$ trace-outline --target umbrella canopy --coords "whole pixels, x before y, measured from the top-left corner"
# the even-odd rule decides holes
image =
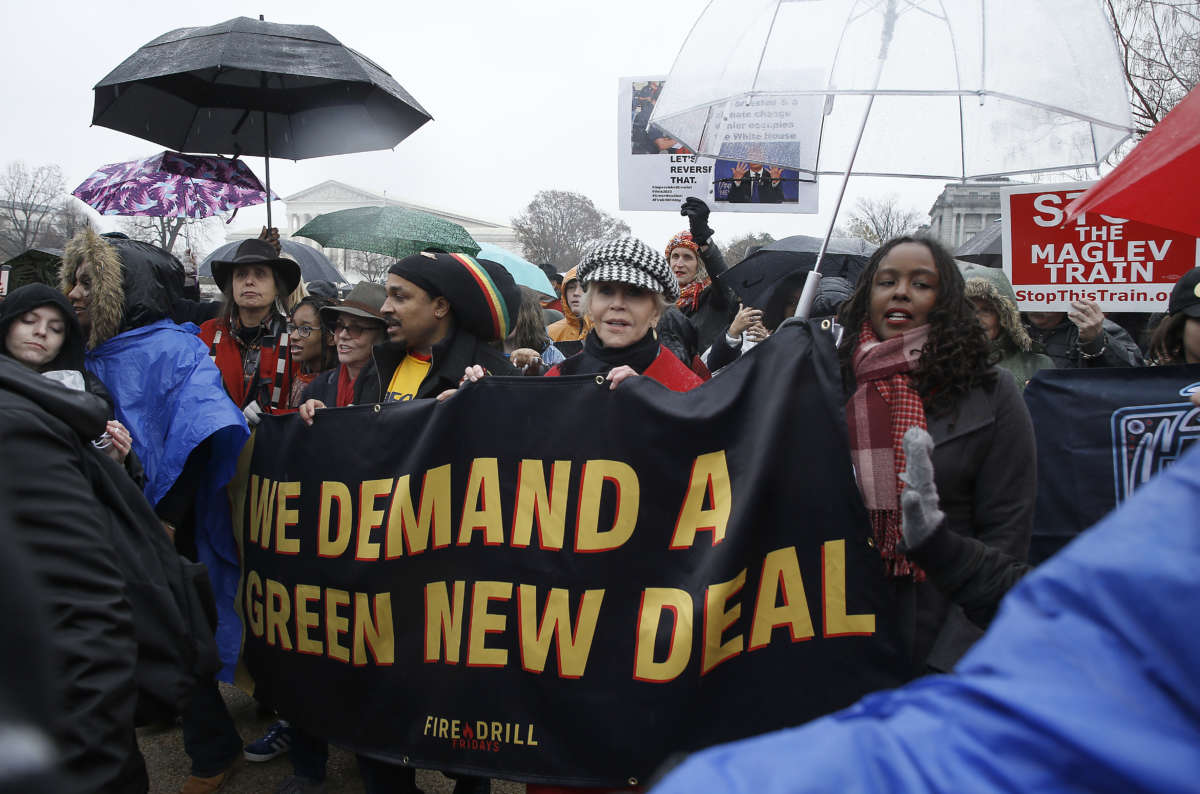
[[[8,285],[9,292],[31,283],[41,283],[53,286],[58,286],[58,274],[63,254],[62,249],[46,248],[31,248],[4,262],[3,265],[11,268]]]
[[[954,251],[954,258],[994,268],[1002,267],[1003,256],[1002,243],[1002,225],[1000,221],[996,220],[966,241]]]
[[[298,159],[391,148],[432,118],[385,70],[318,27],[275,23],[240,17],[213,26],[175,29],[144,45],[95,85],[93,124],[112,128],[181,151],[284,157]]]
[[[266,202],[267,191],[245,162],[217,157],[183,154],[167,151],[146,158],[101,166],[71,193],[104,215],[202,218]]]
[[[548,296],[557,297],[557,293],[544,271],[536,265],[500,247],[487,243],[479,243],[477,258],[493,261],[504,267],[512,276],[517,285],[527,287]]]
[[[721,283],[735,291],[747,305],[763,308],[773,287],[787,276],[799,271],[811,271],[816,262],[822,238],[798,235],[779,240],[763,247],[726,271],[720,278]],[[861,239],[847,238],[833,238],[823,257],[822,272],[825,276],[836,276],[854,285],[876,247]]]
[[[677,57],[650,119],[701,155],[768,163],[818,174],[843,174],[855,151],[854,174],[958,179],[1096,165],[1129,135],[1132,126],[1124,77],[1110,24],[1095,0],[992,0],[808,0],[714,0],[695,24]],[[858,147],[855,134],[869,105],[871,114]]]
[[[481,249],[462,226],[422,211],[395,206],[353,208],[320,215],[314,218],[292,235],[313,239],[324,247],[379,253],[397,259],[432,248],[451,253],[464,253],[474,256]]]
[[[1126,156],[1116,168],[1066,208],[1068,222],[1085,212],[1098,211],[1114,216],[1136,220],[1200,237],[1200,198],[1193,187],[1200,176],[1200,90],[1194,89]]]
[[[291,240],[281,240],[282,255],[294,259],[300,267],[302,277],[305,282],[321,280],[337,283],[347,283],[344,277],[323,253],[310,246]],[[211,263],[218,260],[228,261],[242,240],[237,240],[222,245],[211,252],[199,266],[199,276],[212,276]]]

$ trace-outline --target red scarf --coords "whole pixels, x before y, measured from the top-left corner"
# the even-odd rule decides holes
[[[697,310],[699,301],[701,294],[711,283],[710,279],[698,279],[680,288],[680,296],[677,302],[677,307],[688,316]]]
[[[352,404],[354,396],[353,381],[349,375],[348,368],[344,365],[340,365],[339,370],[337,390],[337,403],[336,407],[344,407]]]
[[[852,455],[864,501],[868,510],[876,543],[891,576],[912,576],[918,581],[925,580],[924,572],[896,550],[902,536],[899,494],[904,486],[899,477],[906,465],[902,444],[903,435],[911,427],[927,428],[925,412],[920,395],[913,387],[909,374],[916,366],[928,337],[929,326],[925,325],[883,342],[876,337],[868,321],[864,321],[852,360],[857,386],[846,411]]]

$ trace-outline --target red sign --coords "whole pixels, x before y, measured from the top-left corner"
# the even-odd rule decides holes
[[[1064,226],[1066,204],[1084,192],[1092,183],[1077,183],[1068,185],[1024,186],[1006,191],[1002,208],[1004,269],[1014,287],[1020,311],[1070,311],[1072,302],[1085,299],[1097,302],[1103,311],[1165,311],[1172,287],[1184,273],[1200,264],[1197,239],[1144,223],[1097,214],[1085,214]]]

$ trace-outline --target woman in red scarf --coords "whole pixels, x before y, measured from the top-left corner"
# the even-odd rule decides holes
[[[1021,560],[1027,556],[1035,501],[1036,461],[1032,424],[1015,380],[1008,372],[991,366],[989,342],[964,293],[964,280],[950,255],[935,241],[900,236],[877,249],[838,318],[847,332],[838,351],[848,398],[846,414],[855,469],[874,532],[875,543],[891,576],[905,632],[911,643],[914,675],[949,670],[986,627],[988,616],[967,614],[925,579],[924,573],[903,554],[900,527],[900,473],[906,469],[901,437],[913,425],[928,430],[935,443],[932,458],[946,528],[981,541]],[[985,568],[977,576],[991,575]]]
[[[305,389],[300,400],[301,406],[311,402],[310,411],[326,407],[344,407],[355,403],[355,394],[362,394],[368,382],[373,390],[366,393],[378,393],[378,375],[372,359],[372,348],[386,340],[386,322],[381,311],[387,293],[383,285],[360,282],[341,303],[324,307],[320,310],[321,320],[325,330],[332,334],[337,355],[338,367],[319,374]]]

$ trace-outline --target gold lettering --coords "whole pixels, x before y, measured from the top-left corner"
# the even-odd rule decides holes
[[[317,586],[298,584],[295,588],[295,623],[297,652],[307,654],[318,655],[323,653],[323,644],[318,640],[313,640],[308,631],[319,624],[319,614],[312,612],[309,608],[309,602],[321,600],[321,588]]]
[[[292,650],[292,643],[288,632],[287,623],[290,618],[291,608],[287,590],[281,583],[269,578],[265,581],[266,589],[266,641],[268,645],[278,645],[285,650]]]
[[[424,662],[437,662],[442,660],[443,652],[443,638],[445,642],[445,662],[452,665],[459,663],[463,621],[463,610],[466,585],[463,580],[453,582],[453,602],[445,581],[427,583],[425,587],[425,629]]]
[[[373,611],[369,594],[358,592],[355,596],[353,643],[354,666],[362,666],[367,664],[367,648],[369,648],[374,662],[377,666],[394,664],[394,650],[393,624],[390,593],[374,593],[374,605]]]
[[[752,624],[749,650],[756,650],[769,644],[774,630],[778,627],[787,626],[793,643],[814,637],[814,630],[801,575],[796,548],[792,546],[775,550],[767,554],[764,559]],[[779,592],[782,591],[783,603],[778,605]]]
[[[318,537],[318,553],[320,557],[333,558],[341,556],[347,550],[351,535],[352,515],[352,502],[349,489],[344,483],[335,481],[323,481],[321,486],[319,516],[317,533]],[[329,533],[332,507],[336,501],[338,522],[335,535],[331,537]]]
[[[467,667],[502,667],[507,664],[508,650],[501,648],[491,648],[486,645],[487,634],[503,632],[506,627],[507,616],[489,612],[490,602],[494,600],[510,600],[512,593],[512,584],[508,582],[480,581],[473,584],[472,597],[472,607],[469,630]]]
[[[845,539],[824,542],[822,550],[822,588],[824,604],[823,637],[872,635],[875,630],[875,616],[871,613],[851,615],[847,613],[846,586]]]
[[[298,538],[289,538],[286,533],[287,527],[294,526],[299,522],[299,513],[298,509],[287,507],[288,501],[299,497],[301,492],[301,482],[283,482],[278,484],[275,529],[276,537],[275,550],[277,554],[294,555],[300,552],[300,542]],[[266,544],[264,537],[264,549]]]
[[[503,518],[501,510],[498,465],[498,458],[477,458],[471,463],[457,544],[461,546],[470,545],[474,531],[484,529],[484,545],[499,545],[503,543]]]
[[[384,523],[384,511],[377,508],[376,502],[378,497],[386,495],[392,490],[392,478],[363,481],[360,486],[359,519],[357,537],[356,561],[378,560],[380,556],[380,543],[371,540],[372,532]]]
[[[731,609],[726,610],[727,601],[741,591],[746,581],[747,570],[743,569],[733,580],[709,586],[706,591],[704,618],[704,646],[702,660],[701,675],[706,674],[719,664],[741,653],[743,649],[743,637],[739,633],[722,644],[722,635],[741,615],[741,603],[735,603]]]
[[[564,678],[580,678],[585,671],[604,593],[603,589],[585,591],[579,604],[579,615],[573,631],[571,627],[570,594],[567,589],[551,588],[539,623],[537,616],[537,586],[521,584],[518,591],[519,632],[522,666],[527,671],[540,673],[544,671],[551,642],[554,641],[558,650],[558,674]]]
[[[650,682],[669,682],[684,672],[690,659],[693,631],[693,604],[690,594],[684,590],[672,588],[646,588],[643,593],[639,614],[638,636],[636,641],[634,679]],[[654,658],[662,611],[670,611],[673,617],[672,632],[666,659],[658,663]]]
[[[695,542],[697,531],[712,531],[712,546],[716,545],[724,540],[732,503],[730,480],[725,452],[721,451],[699,455],[693,465],[689,486],[670,544],[671,549],[690,548]],[[711,504],[710,508],[704,509],[706,496]]]
[[[543,549],[562,550],[565,530],[571,461],[555,461],[552,466],[549,490],[546,484],[543,461],[526,459],[520,462],[511,537],[511,545],[518,548],[526,548],[530,543],[535,518],[538,526],[539,547]]]
[[[350,623],[348,618],[339,614],[339,607],[348,606],[351,602],[349,593],[343,590],[327,588],[325,598],[326,645],[328,657],[344,662],[350,663],[350,650],[340,642],[340,635],[349,634]]]
[[[419,508],[414,510],[410,487],[410,474],[397,478],[390,506],[385,544],[385,559],[395,559],[402,556],[406,547],[409,555],[421,554],[429,545],[432,527],[433,549],[450,546],[450,532],[451,467],[448,463],[425,472],[419,497]]]
[[[616,549],[629,540],[637,523],[640,495],[638,478],[633,468],[623,462],[607,460],[588,460],[584,467],[581,480],[576,532],[575,551],[580,552],[598,552]],[[616,491],[616,502],[613,525],[609,530],[600,531],[598,527],[604,482],[612,482]]]

